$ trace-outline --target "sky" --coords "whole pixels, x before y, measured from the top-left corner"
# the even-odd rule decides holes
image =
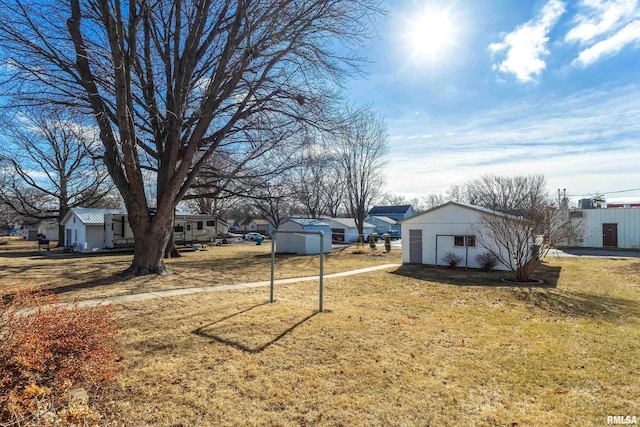
[[[573,202],[597,193],[604,194],[608,202],[640,202],[640,0],[384,0],[389,15],[379,23],[377,33],[363,52],[370,60],[364,67],[365,77],[353,80],[348,87],[350,97],[359,104],[370,104],[387,120],[390,148],[386,173],[388,191],[411,198],[435,193],[444,195],[450,187],[487,174],[512,176],[544,173],[550,190],[565,189]]]

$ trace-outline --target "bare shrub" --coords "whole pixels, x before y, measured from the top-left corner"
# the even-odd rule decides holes
[[[493,254],[489,252],[487,252],[476,255],[475,260],[480,265],[480,269],[487,272],[492,270],[498,265],[499,261],[497,257]]]
[[[464,259],[460,256],[452,252],[448,252],[443,256],[442,261],[445,263],[451,268],[454,268],[463,262]]]

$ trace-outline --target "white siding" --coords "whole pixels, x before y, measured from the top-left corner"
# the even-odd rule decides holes
[[[71,242],[65,242],[66,246],[76,245],[76,250],[80,252],[92,252],[102,249],[104,245],[104,234],[103,225],[86,225],[82,223],[78,217],[74,214],[65,225],[65,235],[67,235],[67,230],[71,230]]]
[[[603,247],[603,233],[602,224],[609,223],[613,223],[617,224],[618,238],[618,247],[628,249],[636,249],[640,248],[640,208],[610,208],[606,209],[584,209],[576,210],[584,213],[584,231],[582,235],[582,242],[578,244],[584,247]]]
[[[402,255],[404,263],[410,263],[409,238],[410,230],[422,230],[422,264],[431,265],[447,265],[442,259],[447,252],[452,252],[464,258],[461,267],[480,268],[475,259],[476,255],[487,252],[480,243],[480,237],[477,232],[480,226],[481,218],[481,213],[468,208],[452,205],[446,205],[420,215],[412,217],[402,222],[401,234],[403,251]],[[476,247],[454,246],[454,235],[459,236],[476,235]],[[501,270],[509,270],[505,265],[501,264],[495,268]]]
[[[313,235],[282,233],[276,233],[275,237],[276,253],[293,253],[302,255],[319,254],[319,235]],[[287,221],[279,226],[278,231],[304,231],[304,227],[293,221]],[[332,249],[331,242],[331,233],[324,230],[323,243],[323,249],[324,253],[330,253]]]

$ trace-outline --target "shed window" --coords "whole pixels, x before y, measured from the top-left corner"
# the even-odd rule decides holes
[[[474,235],[471,235],[467,236],[454,236],[454,246],[461,247],[467,246],[470,247],[475,247],[476,245],[475,237]],[[465,244],[466,241],[466,246]]]
[[[207,219],[206,224],[208,227],[211,226],[215,226],[215,221],[213,220],[208,220]]]
[[[203,230],[203,221],[197,221],[196,226],[197,224],[197,230]]]
[[[191,224],[186,224],[186,229],[187,231],[191,231]]]
[[[185,232],[184,231],[184,227],[181,225],[178,225],[174,226],[174,232],[179,233]]]

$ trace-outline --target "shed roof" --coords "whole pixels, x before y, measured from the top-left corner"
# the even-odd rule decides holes
[[[251,220],[257,225],[269,225],[269,221],[267,219],[259,218],[255,218]]]
[[[357,228],[356,226],[355,219],[353,218],[339,218],[325,217],[321,217],[321,220],[332,222],[334,222],[343,226],[346,228]],[[374,228],[374,226],[370,224],[365,222],[363,225],[363,228]]]
[[[373,219],[388,223],[394,225],[392,224],[396,224],[398,221],[394,219],[387,216],[379,216],[377,215],[371,216],[372,215],[368,216],[366,220]]]
[[[407,222],[430,213],[441,208],[448,206],[455,206],[468,209],[477,211],[488,214],[501,216],[506,218],[510,218],[516,220],[523,220],[523,217],[516,216],[502,212],[479,206],[466,204],[453,201],[450,201],[446,203],[428,210],[419,214],[403,220],[397,221],[400,223]]]
[[[289,221],[291,221],[303,226],[324,226],[329,227],[329,225],[321,220],[322,219],[304,218],[290,218]]]
[[[104,215],[109,213],[114,214],[126,214],[126,210],[120,209],[107,209],[93,208],[73,207],[67,214],[63,219],[62,223],[65,224],[69,221],[74,213],[84,225],[98,225],[104,223]]]

